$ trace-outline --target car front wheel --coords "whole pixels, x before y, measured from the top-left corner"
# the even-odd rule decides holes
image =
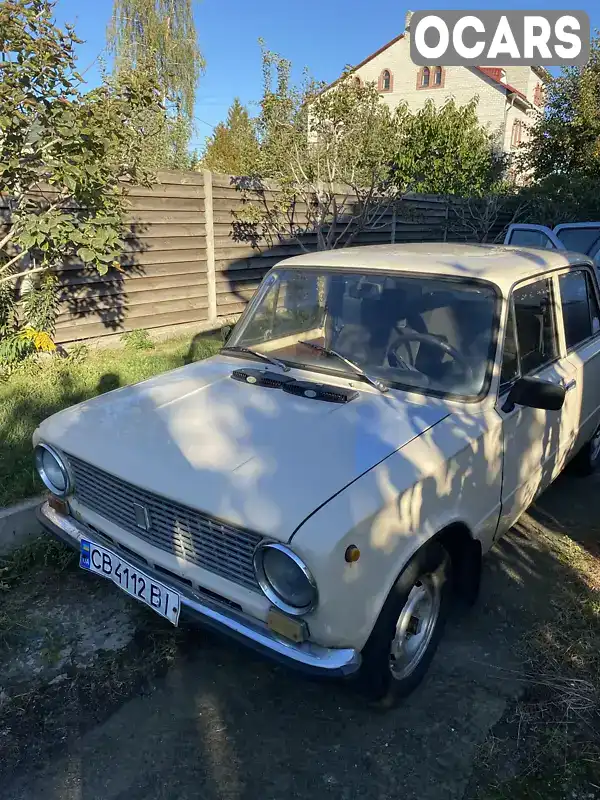
[[[590,441],[585,444],[573,460],[573,466],[577,474],[581,476],[588,476],[597,471],[600,467],[600,425],[596,430]]]
[[[387,599],[363,652],[363,660],[359,676],[359,683],[364,694],[382,708],[391,707],[396,701],[412,692],[423,678],[434,655],[443,632],[451,597],[451,562],[448,553],[439,542],[431,542],[415,554],[399,576]]]

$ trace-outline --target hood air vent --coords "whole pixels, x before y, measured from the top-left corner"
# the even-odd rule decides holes
[[[273,371],[249,368],[236,370],[230,375],[233,379],[255,385],[271,388],[281,388],[295,380],[290,376],[282,375]]]
[[[285,392],[310,399],[313,399],[337,403],[345,403],[349,402],[359,395],[357,391],[340,387],[323,384],[318,384],[306,381],[294,381],[286,384],[282,387]]]

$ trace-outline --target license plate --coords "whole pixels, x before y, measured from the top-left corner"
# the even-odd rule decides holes
[[[112,581],[124,591],[145,604],[161,616],[177,626],[180,612],[180,595],[156,581],[111,551],[88,540],[82,539],[80,543],[80,567],[86,570],[102,576]]]

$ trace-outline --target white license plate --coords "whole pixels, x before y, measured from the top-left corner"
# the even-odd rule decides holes
[[[82,539],[80,543],[80,567],[84,569],[102,576],[112,581],[128,594],[144,603],[161,616],[177,626],[180,612],[180,595],[156,581],[111,551],[88,540]]]

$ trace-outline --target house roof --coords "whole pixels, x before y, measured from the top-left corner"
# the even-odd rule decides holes
[[[474,69],[482,73],[487,77],[492,79],[499,87],[506,89],[507,93],[514,94],[527,101],[526,95],[515,87],[502,81],[502,76],[503,68],[499,67],[475,67]],[[365,65],[397,42],[405,37],[406,33],[401,33],[368,56],[362,61],[351,68],[351,71],[356,71]],[[550,73],[543,67],[532,66],[531,68],[540,79],[546,82],[551,78]],[[337,83],[341,79],[339,78],[324,88],[329,88]]]
[[[355,71],[363,66],[379,55],[394,44],[405,37],[405,32],[397,36],[385,44],[376,51],[371,54],[359,63],[350,68],[351,72]],[[323,88],[319,93],[319,95],[339,82],[342,76],[341,76]]]
[[[475,69],[489,77],[497,84],[499,84],[509,92],[516,94],[525,100],[527,100],[526,95],[515,87],[502,80],[503,68],[476,67]]]

